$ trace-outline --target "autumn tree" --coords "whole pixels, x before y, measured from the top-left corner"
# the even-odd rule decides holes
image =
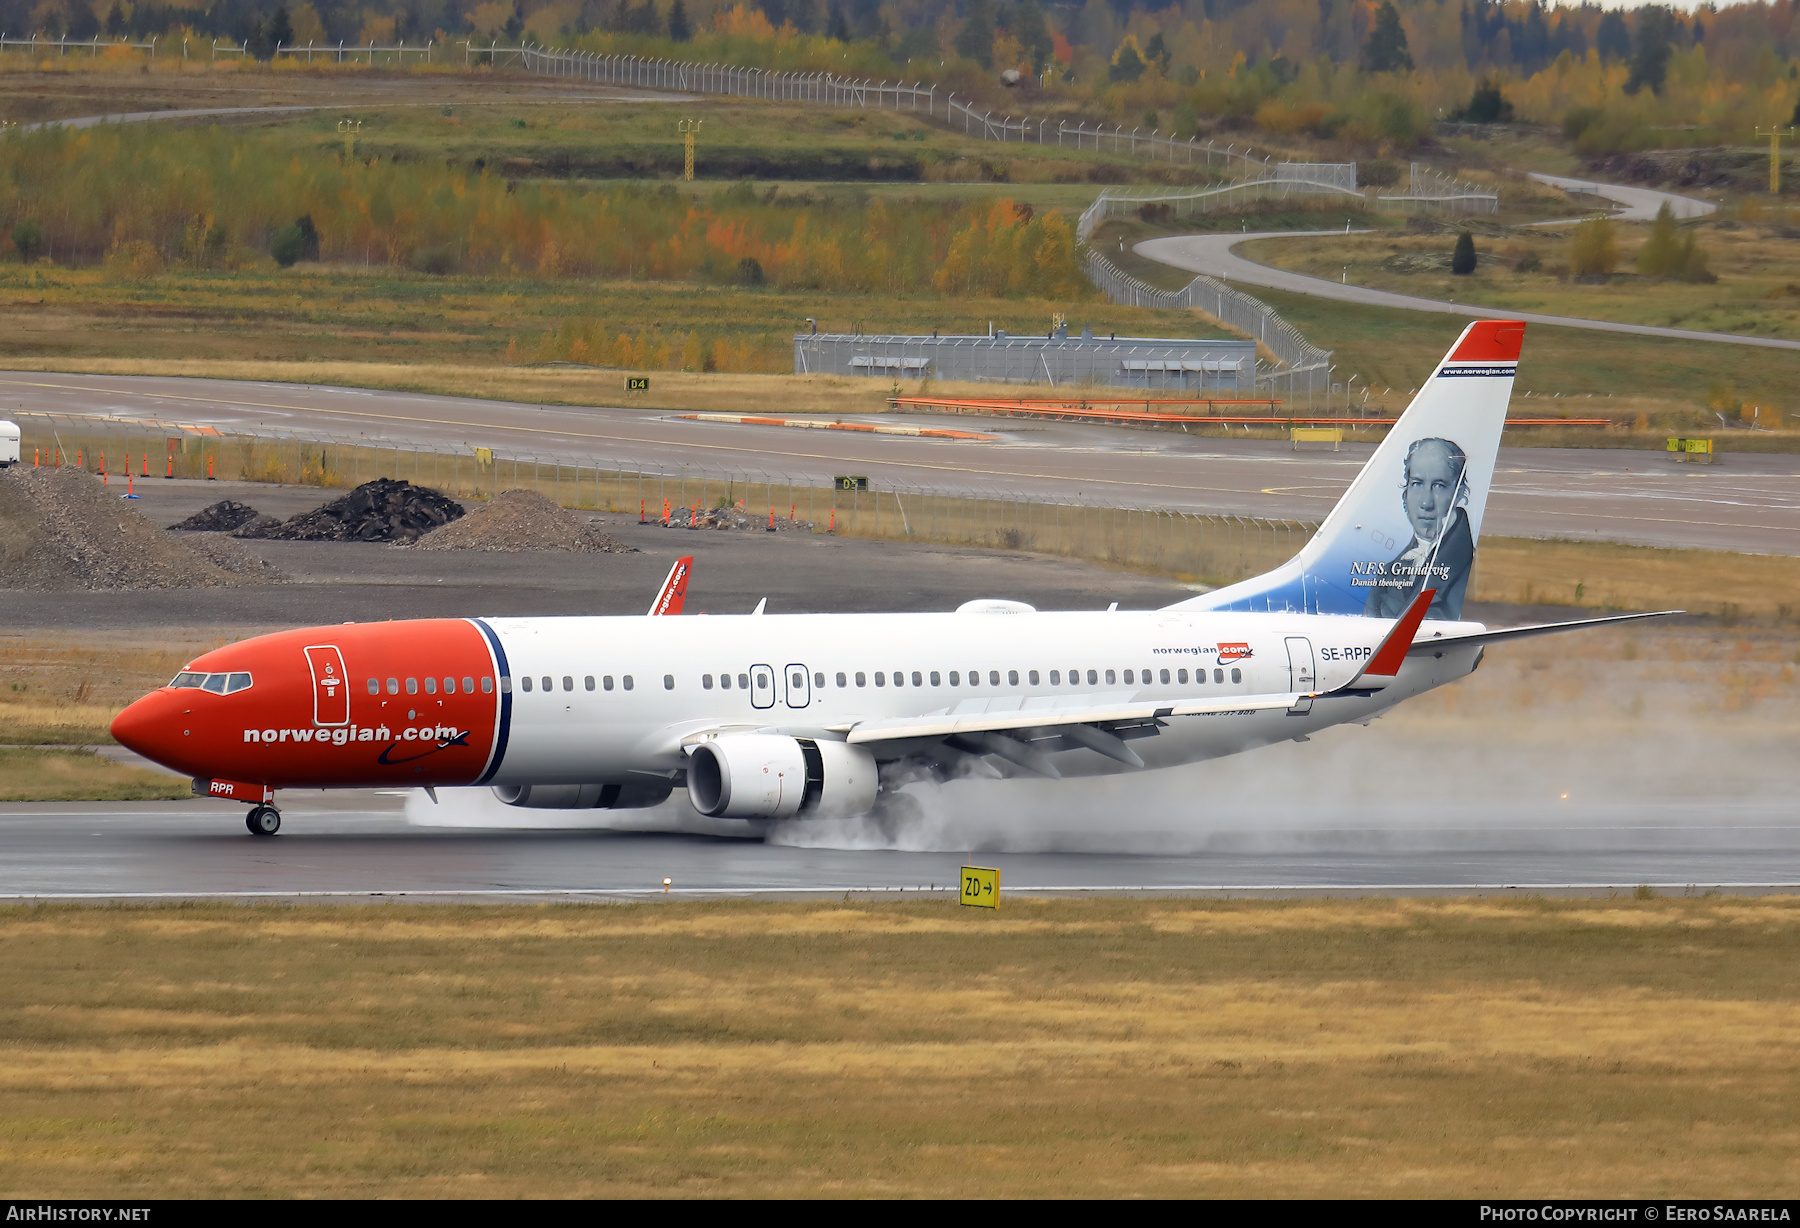
[[[1597,217],[1582,222],[1576,227],[1570,240],[1570,271],[1575,276],[1608,276],[1617,268],[1618,250],[1615,224],[1609,218]]]

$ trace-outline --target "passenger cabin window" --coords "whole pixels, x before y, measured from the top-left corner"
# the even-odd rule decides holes
[[[825,674],[821,672],[816,672],[814,678],[814,686],[823,689],[826,685]]]
[[[941,674],[937,671],[931,671],[929,678],[931,686],[936,687],[941,686]]]
[[[702,686],[703,690],[709,690],[713,689],[714,681],[712,674],[703,674],[702,679]]]
[[[855,673],[855,685],[859,688],[866,687],[866,676],[864,672],[859,671]]]
[[[1215,683],[1222,683],[1224,680],[1224,670],[1216,667],[1213,671],[1213,679]]]
[[[500,693],[509,695],[512,691],[512,680],[510,676],[503,676],[500,679]]]
[[[997,687],[1000,685],[1000,676],[998,670],[989,670],[989,685]]]
[[[1016,687],[1019,683],[1019,675],[1017,670],[1010,670],[1008,673],[1008,685]]]
[[[386,682],[387,693],[391,695],[395,695],[399,693],[399,683],[397,678],[389,677]]]
[[[522,676],[521,681],[521,686],[524,692],[531,692],[533,688],[533,680],[531,676]]]
[[[632,675],[624,675],[622,678],[622,686],[625,691],[630,691],[634,689],[634,680]]]
[[[454,677],[446,677],[443,681],[444,694],[452,694],[456,693],[456,681]]]
[[[923,685],[923,678],[920,671],[912,671],[911,678],[911,684],[915,687],[919,687]]]
[[[406,686],[405,685],[406,693],[410,695],[416,695],[419,689],[417,678],[409,677],[405,680]]]
[[[663,683],[666,690],[672,691],[675,687],[675,679],[673,675],[665,675],[663,679]]]
[[[542,689],[546,692],[553,690],[553,679],[549,676],[543,676],[541,680]]]
[[[1105,682],[1109,685],[1115,684],[1115,673],[1112,669],[1105,670]]]
[[[719,684],[722,689],[728,691],[732,689],[732,679],[730,674],[722,674],[719,678]]]
[[[1184,668],[1177,671],[1177,676],[1179,683],[1184,684],[1188,683],[1188,671]]]
[[[424,679],[424,685],[425,693],[434,695],[437,691],[437,683],[434,677],[429,676]]]
[[[372,677],[367,680],[367,690],[369,695],[378,695],[380,692],[380,684],[378,679]]]
[[[589,692],[595,691],[595,680],[594,676],[584,676],[584,689]]]
[[[1167,668],[1160,671],[1160,683],[1166,685],[1170,682],[1170,672]]]
[[[878,671],[874,675],[874,682],[877,687],[885,687],[885,673]]]
[[[614,680],[612,676],[602,676],[602,689],[610,693],[614,688]]]
[[[958,671],[951,670],[948,675],[949,686],[960,686],[960,675]]]
[[[1060,685],[1061,679],[1059,670],[1050,670],[1048,676],[1050,685]]]
[[[1097,685],[1098,681],[1097,671],[1090,668],[1087,672],[1087,682],[1089,686]]]
[[[1242,679],[1241,669],[1234,667],[1231,671],[1231,681],[1234,683],[1240,683]]]
[[[482,693],[487,694],[492,693],[493,689],[493,682],[492,678],[488,676],[484,676],[481,680],[481,687]],[[465,679],[465,687],[469,683],[470,679]]]
[[[847,677],[845,673],[840,671],[836,673],[835,680],[837,687],[841,689],[847,687]]]
[[[574,691],[574,680],[572,676],[564,676],[562,680],[562,687],[565,693]]]
[[[1127,669],[1123,673],[1123,680],[1125,684],[1133,684],[1134,680],[1134,670]]]
[[[1028,681],[1030,685],[1035,686],[1039,685],[1039,673],[1035,669],[1028,672]]]
[[[768,689],[771,681],[770,677],[766,674],[759,674],[756,679],[757,689]]]
[[[748,674],[740,673],[737,676],[737,685],[739,689],[748,690],[750,686]]]

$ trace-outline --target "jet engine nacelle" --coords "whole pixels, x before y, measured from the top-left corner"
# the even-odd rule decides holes
[[[793,817],[839,817],[864,813],[873,807],[879,781],[875,760],[868,750],[841,742],[762,734],[732,734],[699,744],[691,750],[687,776],[690,799],[697,810],[706,816],[752,819],[783,819]]]
[[[673,791],[673,783],[662,779],[624,784],[540,784],[495,786],[492,791],[501,802],[511,806],[541,809],[629,809],[655,806],[666,800]]]

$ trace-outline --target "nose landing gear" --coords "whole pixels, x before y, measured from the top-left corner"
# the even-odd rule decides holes
[[[275,807],[265,804],[260,804],[249,809],[246,819],[246,826],[251,835],[262,837],[275,836],[280,830],[281,818],[280,813]]]

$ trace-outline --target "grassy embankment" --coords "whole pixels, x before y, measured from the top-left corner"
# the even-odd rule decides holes
[[[0,968],[13,991],[0,1011],[9,1042],[0,1056],[0,1184],[49,1196],[783,1196],[1468,1196],[1535,1188],[1569,1196],[1793,1197],[1800,1006],[1789,971],[1800,911],[1793,898],[1270,902],[1009,901],[990,915],[936,898],[909,904],[668,904],[579,908],[37,908],[0,911]]]
[[[1800,336],[1800,301],[1787,287],[1800,278],[1800,243],[1746,228],[1706,238],[1721,280],[1713,286],[1690,286],[1622,276],[1607,286],[1574,286],[1546,273],[1515,273],[1504,260],[1483,264],[1473,276],[1452,278],[1446,268],[1453,235],[1415,236],[1395,223],[1378,219],[1379,233],[1363,236],[1267,240],[1248,245],[1244,255],[1332,280],[1349,264],[1351,281],[1397,292],[1538,312],[1751,335]],[[1634,429],[1628,431],[1512,433],[1508,443],[1625,447],[1651,446],[1666,431],[1712,433],[1723,450],[1790,451],[1800,447],[1800,431],[1763,432],[1720,427],[1713,402],[1737,425],[1737,401],[1799,413],[1790,353],[1779,350],[1535,326],[1528,333],[1511,411],[1516,416],[1608,416]],[[1332,347],[1339,374],[1357,375],[1358,403],[1392,414],[1403,408],[1420,379],[1468,321],[1455,315],[1367,307],[1247,286],[1319,345]],[[1175,290],[1192,275],[1134,254],[1132,243],[1186,230],[1330,229],[1330,212],[1291,211],[1210,219],[1189,229],[1116,218],[1094,236],[1109,258],[1152,285]],[[1550,249],[1564,242],[1552,234],[1510,230],[1505,238],[1478,238],[1478,250],[1503,249],[1509,262],[1528,247]],[[1442,257],[1443,271],[1402,273],[1380,269],[1398,255],[1397,267],[1421,267]],[[1647,228],[1620,224],[1628,257]],[[1771,262],[1760,258],[1763,237],[1780,250]]]
[[[107,727],[120,709],[146,691],[167,681],[190,657],[217,643],[217,637],[185,643],[149,642],[130,637],[106,637],[74,643],[10,636],[0,640],[0,801],[157,800],[188,796],[188,782],[136,767],[120,765],[83,748],[113,742]]]

